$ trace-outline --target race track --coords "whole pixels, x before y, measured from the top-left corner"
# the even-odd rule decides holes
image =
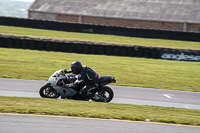
[[[115,94],[114,99],[110,102],[113,103],[123,103],[127,104],[148,105],[159,106],[170,107],[182,108],[195,109],[199,109],[200,111],[200,92],[191,92],[172,90],[157,89],[147,88],[132,87],[120,86],[110,85],[110,86],[113,90]],[[0,78],[0,96],[8,96],[29,97],[40,97],[38,92],[40,87],[46,83],[46,81],[33,80],[13,79],[8,79]]]
[[[166,124],[161,124],[149,122],[135,122],[131,121],[109,120],[92,119],[82,118],[76,118],[59,116],[55,116],[20,114],[0,113],[0,132],[5,133],[42,133],[46,132],[50,133],[61,132],[84,133],[100,133],[104,132],[115,133],[200,133],[200,127]],[[115,93],[115,97],[112,102],[115,103],[125,103],[129,104],[150,105],[173,107],[189,108],[193,108],[200,109],[200,102],[199,104],[200,97],[200,93],[195,92],[191,92],[177,91],[156,89],[146,88],[130,87],[118,86],[111,85]],[[46,81],[29,80],[15,79],[6,79],[0,78],[0,96],[7,96],[30,97],[40,97],[38,93],[39,89]]]
[[[126,121],[108,120],[93,119],[77,118],[68,117],[50,116],[29,115],[13,114],[0,114],[0,131],[3,133],[66,133],[120,133],[198,133],[200,132],[200,128],[199,127],[187,126],[176,125],[162,124],[155,123]]]

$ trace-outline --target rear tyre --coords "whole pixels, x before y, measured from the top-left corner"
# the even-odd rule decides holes
[[[113,90],[109,87],[107,86],[105,86],[101,88],[100,89],[97,93],[99,93],[96,95],[99,95],[103,97],[102,103],[103,102],[109,102],[113,99],[114,95],[114,94]]]
[[[41,87],[39,93],[42,98],[56,98],[56,100],[59,96],[60,98],[60,93],[54,89],[54,88],[50,86],[45,85]]]

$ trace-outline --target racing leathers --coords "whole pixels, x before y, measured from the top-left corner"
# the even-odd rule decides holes
[[[68,87],[76,88],[82,81],[83,83],[84,81],[85,85],[80,91],[80,94],[83,99],[86,99],[88,97],[93,97],[93,93],[92,95],[91,91],[96,89],[98,87],[99,83],[99,79],[100,79],[98,74],[90,68],[87,66],[83,66],[82,69],[79,74],[76,75],[77,78],[74,83],[68,84]],[[64,72],[68,73],[72,72],[71,70],[67,70]]]

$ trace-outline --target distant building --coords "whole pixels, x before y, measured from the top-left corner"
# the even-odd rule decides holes
[[[191,31],[200,32],[200,0],[36,0],[29,9],[29,18],[53,20],[72,22],[85,23],[105,25],[121,26],[126,27],[135,27],[155,29],[175,30],[182,31]]]

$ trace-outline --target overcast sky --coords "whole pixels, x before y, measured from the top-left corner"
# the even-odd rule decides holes
[[[33,2],[35,0],[12,0],[15,1],[22,1],[29,2]]]

